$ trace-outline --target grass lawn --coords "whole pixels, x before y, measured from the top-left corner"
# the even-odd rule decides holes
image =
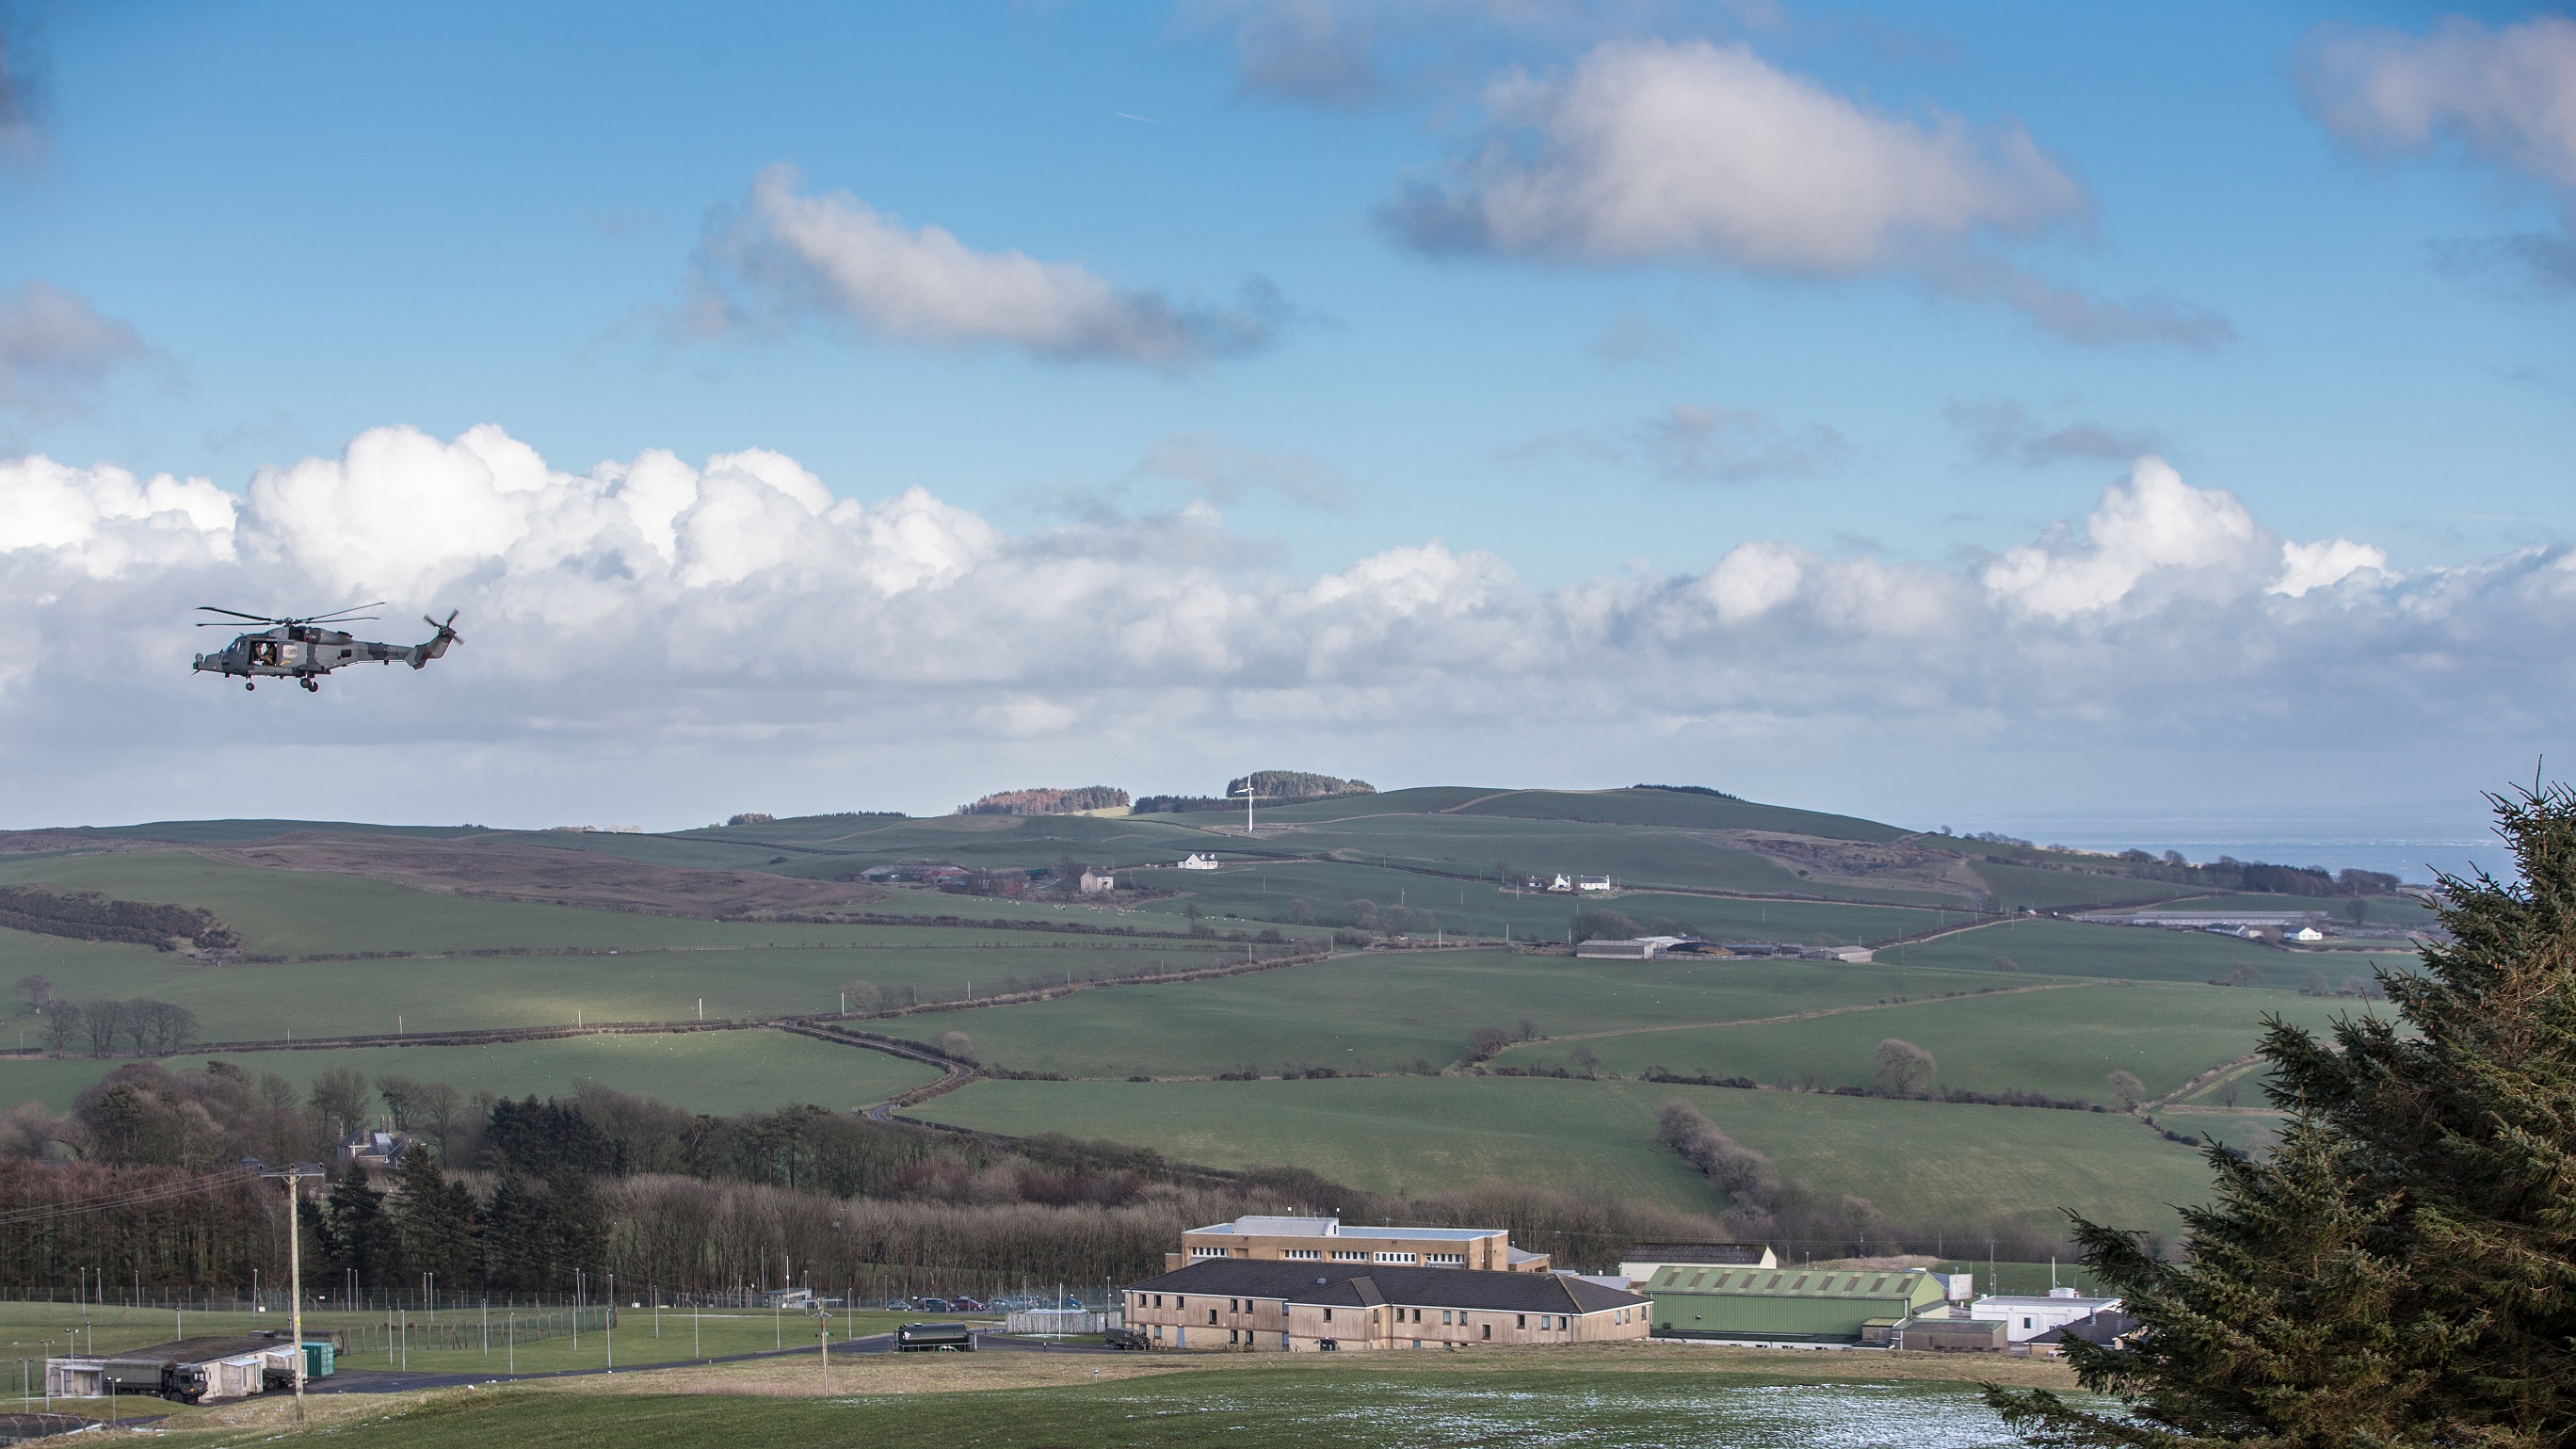
[[[1497,1178],[1636,1196],[1703,1210],[1716,1205],[1703,1179],[1656,1141],[1655,1112],[1674,1096],[1691,1101],[1744,1144],[1771,1156],[1783,1172],[1823,1191],[1867,1196],[1892,1220],[2012,1216],[2055,1229],[2059,1207],[2171,1235],[2179,1223],[2169,1204],[2199,1200],[2207,1191],[2207,1170],[2192,1152],[2117,1114],[1931,1104],[1806,1094],[1542,1079],[1383,1078],[1227,1083],[981,1082],[923,1105],[915,1116],[1017,1135],[1050,1131],[1150,1145],[1174,1157],[1222,1166],[1292,1163],[1371,1190],[1423,1193]]]
[[[1306,1445],[1387,1441],[1411,1444],[1724,1445],[1739,1449],[1814,1445],[1997,1449],[2014,1442],[1981,1404],[1957,1360],[1926,1355],[1822,1354],[1648,1344],[1427,1355],[1085,1356],[1016,1352],[835,1358],[827,1394],[820,1363],[809,1357],[378,1397],[317,1397],[313,1429],[286,1435],[288,1406],[273,1401],[179,1413],[164,1427],[172,1443],[226,1445],[328,1438],[401,1449],[470,1445],[804,1445],[816,1442],[1029,1449],[1067,1445]],[[2072,1379],[2058,1364],[2013,1360],[1976,1365],[1981,1377],[2064,1389]]]
[[[540,1339],[532,1330],[522,1338],[512,1321],[532,1322],[537,1309],[496,1300],[490,1307],[443,1298],[435,1315],[424,1315],[416,1303],[398,1316],[384,1310],[344,1311],[307,1301],[306,1330],[352,1330],[340,1368],[462,1373],[536,1373],[607,1367],[612,1349],[619,1367],[818,1346],[816,1321],[798,1315],[755,1309],[707,1309],[693,1318],[690,1309],[664,1307],[657,1318],[641,1289],[631,1299],[648,1306],[621,1308],[613,1336],[584,1329],[576,1345],[555,1308],[555,1333]],[[287,1328],[283,1288],[269,1312],[128,1307],[120,1304],[0,1302],[0,1373],[16,1379],[16,1364],[63,1352],[65,1328],[78,1328],[82,1352],[113,1353],[165,1343],[181,1332],[190,1337],[227,1336]],[[919,1315],[866,1312],[833,1316],[833,1340],[884,1332]],[[433,1346],[461,1331],[468,1337],[464,1348]],[[490,1350],[484,1353],[481,1339],[488,1322]]]
[[[1572,1068],[1571,1052],[1586,1047],[1601,1058],[1600,1070],[1631,1076],[1654,1064],[1685,1074],[1752,1077],[1759,1082],[1866,1086],[1876,1079],[1875,1047],[1883,1038],[1899,1038],[1931,1051],[1939,1065],[1934,1090],[1958,1087],[1989,1093],[2020,1090],[2108,1104],[2107,1074],[2122,1069],[2140,1078],[2152,1095],[2164,1095],[2200,1073],[2253,1051],[2267,1012],[2320,1031],[2338,1012],[2358,1012],[2360,1006],[2269,991],[2183,985],[2089,984],[1908,1003],[1778,1024],[1645,1032],[1534,1043],[1505,1051],[1497,1064]]]
[[[388,1073],[451,1083],[469,1096],[485,1087],[504,1097],[567,1094],[583,1078],[704,1113],[723,1115],[809,1103],[841,1111],[863,1107],[939,1077],[937,1070],[887,1054],[772,1030],[750,1029],[681,1035],[591,1036],[487,1046],[392,1047],[240,1053],[223,1058],[255,1074],[273,1070],[301,1089],[329,1068],[350,1067],[372,1078]],[[38,1099],[57,1112],[68,1109],[76,1092],[133,1058],[0,1060],[0,1105]],[[202,1067],[207,1058],[202,1053],[166,1059],[171,1070]]]
[[[928,1039],[952,1029],[968,1032],[982,1058],[1018,1070],[1057,1071],[1077,1077],[1206,1076],[1251,1067],[1275,1074],[1285,1066],[1393,1070],[1423,1059],[1437,1065],[1461,1057],[1480,1026],[1514,1029],[1524,1015],[1551,1035],[1686,1022],[1741,1021],[1986,986],[1993,976],[1836,962],[1673,960],[1624,963],[1481,949],[1449,952],[1375,953],[1215,980],[1081,992],[1049,1001],[919,1016],[885,1029]]]
[[[857,933],[872,942],[864,946],[706,948],[598,954],[269,963],[210,968],[147,947],[70,941],[0,929],[0,981],[42,973],[64,999],[152,997],[185,1006],[200,1018],[203,1039],[213,1041],[390,1032],[439,1030],[600,1021],[677,1020],[693,1016],[702,997],[709,1018],[838,1011],[842,986],[857,978],[884,987],[911,985],[927,999],[952,999],[971,985],[982,994],[1063,976],[1184,969],[1241,956],[1242,946],[1017,932],[878,927]],[[41,1043],[41,1032],[33,1018],[0,1016],[0,1044]]]

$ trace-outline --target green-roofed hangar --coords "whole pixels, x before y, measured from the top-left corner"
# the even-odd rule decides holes
[[[1825,1346],[1886,1343],[1900,1324],[1946,1303],[1951,1285],[1941,1275],[1922,1269],[1802,1268],[1751,1268],[1681,1264],[1660,1268],[1642,1289],[1653,1301],[1652,1330],[1657,1337]]]

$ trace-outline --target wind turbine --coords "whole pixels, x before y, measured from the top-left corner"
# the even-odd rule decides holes
[[[1242,790],[1237,792],[1246,799],[1246,822],[1247,836],[1257,838],[1257,834],[1254,824],[1254,801],[1259,797],[1253,775],[1248,773]]]

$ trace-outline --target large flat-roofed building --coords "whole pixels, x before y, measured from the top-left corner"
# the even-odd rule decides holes
[[[1165,1254],[1167,1270],[1209,1260],[1280,1261],[1338,1266],[1365,1265],[1391,1267],[1458,1268],[1482,1271],[1547,1272],[1550,1256],[1513,1249],[1503,1228],[1349,1227],[1337,1217],[1251,1215],[1185,1232],[1180,1252]]]
[[[1124,1325],[1159,1349],[1224,1352],[1348,1351],[1641,1340],[1649,1334],[1648,1299],[1565,1274],[1207,1258],[1127,1288],[1123,1293]]]
[[[1742,1268],[1675,1265],[1659,1269],[1643,1288],[1653,1301],[1654,1334],[1659,1337],[1715,1339],[1754,1343],[1831,1345],[1887,1342],[1893,1330],[1918,1314],[1945,1302],[1947,1286],[1940,1275],[1921,1269],[1807,1268]]]

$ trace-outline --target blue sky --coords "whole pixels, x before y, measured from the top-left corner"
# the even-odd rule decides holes
[[[1183,789],[1237,757],[1394,777],[1609,784],[1668,774],[1881,814],[2159,809],[2173,779],[2200,809],[2444,798],[2528,769],[2563,716],[2564,656],[2462,643],[2514,620],[2556,637],[2576,438],[2576,25],[2552,10],[2381,5],[1864,6],[1185,0],[1177,6],[75,5],[0,6],[11,104],[0,112],[0,444],[25,518],[72,506],[78,520],[0,533],[0,572],[48,642],[112,637],[167,673],[172,592],[323,608],[346,586],[487,621],[466,679],[351,682],[381,698],[209,703],[212,681],[0,677],[0,749],[81,749],[119,784],[56,786],[25,807],[45,819],[236,807],[184,767],[183,727],[281,752],[439,751],[459,807],[607,813],[620,780],[548,754],[590,729],[707,784],[634,803],[664,825],[743,795],[739,740],[759,738],[783,808],[859,793],[917,809],[1063,772],[1067,735],[1120,784]],[[437,459],[374,474],[342,454],[373,428],[451,439],[493,427],[567,477],[663,448],[708,478],[744,449],[781,455],[854,507],[924,490],[968,543],[844,520],[870,539],[693,574],[714,596],[634,598],[634,636],[573,629],[545,582],[598,576],[608,541],[527,557],[571,502],[398,559],[406,518],[466,510]],[[96,504],[109,471],[203,481],[237,507],[200,556],[96,551],[166,508]],[[744,677],[673,660],[673,622],[717,612],[759,638],[810,628],[851,643],[829,667],[792,648]],[[1655,591],[1715,599],[1720,562],[1765,548],[1803,582],[1682,627]],[[1367,592],[1414,631],[1321,665],[1317,609]],[[174,734],[102,741],[88,710],[168,698]],[[255,486],[311,459],[340,469],[288,520]],[[1898,577],[1929,593],[1864,626],[1852,601]],[[886,584],[882,551],[926,548],[948,569]],[[903,700],[875,726],[829,723],[880,688]],[[883,613],[911,588],[961,590],[921,618]],[[2290,593],[2283,545],[2328,549]],[[2488,695],[2462,719],[2442,680],[2467,676]],[[1226,635],[1221,619],[1268,621],[1290,638]],[[1993,572],[2017,548],[2060,574]],[[2132,548],[2101,533],[2128,497]]]

